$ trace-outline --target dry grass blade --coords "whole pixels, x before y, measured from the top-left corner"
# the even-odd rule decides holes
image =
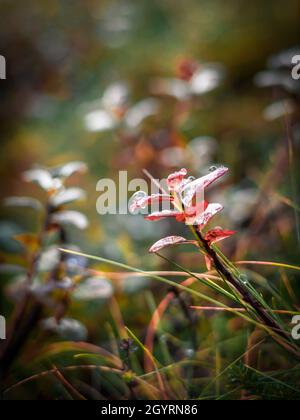
[[[163,315],[167,309],[168,306],[174,297],[174,292],[169,292],[159,304],[153,314],[148,327],[145,342],[145,346],[151,354],[153,353],[155,336],[157,332],[158,327]],[[144,360],[144,367],[146,373],[150,372],[154,367],[151,359],[145,355]],[[186,280],[181,284],[187,287],[193,284],[196,280],[195,278],[191,278]]]
[[[67,371],[88,370],[99,370],[105,372],[109,372],[121,375],[123,375],[123,371],[119,369],[96,365],[76,365],[72,366],[69,366],[60,368],[60,371],[64,371],[69,372]],[[22,386],[32,381],[34,381],[47,376],[57,373],[57,368],[51,368],[53,369],[46,370],[42,372],[35,374],[16,383],[11,386],[4,391],[4,393],[6,393],[10,392],[16,388],[20,386]]]
[[[224,308],[220,307],[200,306],[191,306],[192,309],[207,311],[224,312],[233,312],[231,311],[240,312],[246,312],[246,309],[244,308],[229,308],[231,307]],[[284,310],[274,310],[273,312],[278,314],[291,315],[300,315],[300,312]]]
[[[251,265],[266,266],[275,267],[284,268],[292,270],[300,271],[300,267],[288,264],[274,262],[262,261],[239,261],[235,263],[238,265]]]
[[[64,376],[54,364],[53,367],[53,374],[66,389],[73,398],[73,399],[78,400],[86,400],[86,398],[80,393],[76,390],[76,389]]]
[[[49,357],[64,352],[72,352],[76,351],[88,353],[96,354],[102,357],[107,363],[111,364],[115,368],[120,369],[124,368],[122,362],[119,358],[108,351],[99,346],[84,342],[74,342],[69,341],[65,342],[60,342],[51,344],[45,347],[38,352],[38,359]]]

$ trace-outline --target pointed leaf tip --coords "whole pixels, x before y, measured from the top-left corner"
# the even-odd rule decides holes
[[[223,205],[216,203],[210,203],[206,209],[200,216],[201,217],[197,218],[195,224],[199,225],[202,230],[210,221],[214,216],[224,209]]]
[[[180,171],[170,174],[167,179],[168,186],[170,191],[174,191],[177,187],[179,187],[181,183],[182,183],[188,172],[187,171],[184,167]]]
[[[138,191],[138,192],[134,194],[130,201],[129,209],[131,213],[135,212],[139,209],[143,209],[150,205],[152,205],[156,203],[160,203],[164,201],[171,202],[173,201],[173,197],[169,195],[165,194],[153,194],[149,197],[145,192],[141,191]]]
[[[151,221],[157,221],[166,218],[176,218],[179,222],[179,219],[181,219],[183,215],[183,213],[176,211],[166,210],[164,210],[160,212],[155,212],[147,216],[145,216],[145,219]]]
[[[237,233],[236,231],[226,230],[224,230],[220,228],[215,228],[210,230],[206,233],[206,234],[205,238],[210,245],[230,237]]]
[[[182,197],[183,204],[188,208],[191,204],[195,195],[202,191],[209,186],[214,182],[226,174],[230,170],[224,166],[218,167],[208,174],[191,182],[182,185],[182,188],[180,188],[180,193]]]
[[[89,224],[87,217],[83,214],[77,211],[61,211],[54,213],[51,218],[51,222],[54,224],[65,226],[73,226],[81,230],[83,230],[87,228]]]
[[[71,188],[67,188],[60,191],[56,194],[51,197],[50,202],[53,207],[57,208],[73,202],[78,200],[82,200],[86,199],[86,195],[85,191],[80,188],[76,188],[75,187]]]
[[[162,239],[156,242],[149,250],[150,253],[156,253],[161,250],[167,247],[175,245],[184,244],[192,244],[197,245],[197,241],[190,241],[184,238],[185,237],[175,236],[171,236]]]
[[[23,180],[26,182],[32,182],[38,185],[43,189],[47,191],[53,189],[54,185],[54,183],[51,174],[46,169],[38,168],[34,168],[23,173]]]

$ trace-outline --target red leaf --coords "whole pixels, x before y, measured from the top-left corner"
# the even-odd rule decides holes
[[[216,214],[223,210],[224,207],[220,204],[216,203],[210,203],[207,207],[205,211],[198,217],[197,218],[194,223],[200,226],[200,229],[203,229],[210,221]]]
[[[140,191],[132,197],[132,201],[130,205],[129,209],[131,213],[134,213],[136,210],[145,208],[149,205],[156,203],[161,203],[159,202],[166,201],[171,202],[175,199],[169,195],[155,194],[148,196],[146,194]]]
[[[207,201],[203,201],[203,202],[190,207],[185,210],[185,220],[188,225],[194,225],[196,221],[206,210],[209,204]]]
[[[205,257],[205,261],[207,268],[208,271],[211,271],[213,267],[213,262],[212,258],[207,255]]]
[[[197,246],[198,245],[196,241],[190,241],[185,239],[185,238],[178,236],[172,236],[161,239],[157,242],[150,248],[149,252],[152,253],[156,253],[162,249],[163,249],[170,246],[182,244],[193,244]]]
[[[182,187],[180,191],[182,198],[183,204],[187,207],[191,206],[193,199],[198,192],[204,191],[205,188],[224,175],[228,172],[228,168],[222,166],[207,175],[195,180],[190,182]]]
[[[160,212],[155,212],[147,216],[145,216],[145,219],[151,221],[157,221],[166,218],[171,217],[175,218],[179,221],[183,217],[183,213],[176,211],[166,210],[164,210]]]
[[[169,189],[170,191],[174,191],[177,187],[179,187],[182,182],[186,176],[187,174],[187,170],[184,168],[183,167],[180,171],[173,173],[169,175],[167,180]]]
[[[225,239],[230,237],[235,234],[236,234],[236,231],[224,230],[220,228],[216,228],[209,230],[206,235],[205,238],[209,244],[210,245],[217,242]]]

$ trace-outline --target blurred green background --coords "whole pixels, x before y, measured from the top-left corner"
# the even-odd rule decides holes
[[[144,168],[159,178],[164,178],[173,170],[185,165],[194,176],[204,174],[211,164],[224,164],[230,168],[230,178],[213,196],[225,204],[225,211],[220,222],[224,228],[239,230],[236,238],[224,245],[226,254],[234,259],[254,259],[299,264],[299,229],[297,225],[299,206],[299,93],[280,87],[261,88],[253,82],[257,73],[264,70],[270,57],[299,44],[300,0],[185,0],[135,0],[29,0],[23,2],[0,0],[0,53],[7,59],[7,81],[0,81],[0,113],[1,141],[0,174],[1,178],[0,199],[10,195],[31,195],[41,198],[41,191],[21,181],[21,173],[34,165],[53,166],[74,160],[87,162],[89,173],[78,181],[87,192],[89,199],[79,207],[89,218],[90,225],[85,233],[71,232],[73,243],[85,251],[147,269],[167,268],[166,264],[147,254],[148,247],[166,233],[182,233],[184,228],[165,221],[156,225],[134,216],[99,216],[96,211],[96,182],[102,178],[118,179],[119,170],[128,170],[130,178],[141,177]],[[123,109],[111,109],[118,122],[107,130],[90,131],[85,116],[98,106],[107,87],[121,82],[129,92],[124,105],[126,110],[148,97],[158,100],[159,110],[144,120],[132,131],[123,126]],[[183,61],[200,63],[220,63],[223,75],[220,85],[212,91],[189,99],[157,94],[157,79],[177,79]],[[30,215],[26,216],[1,207],[0,247],[2,260],[10,253],[8,237],[12,231],[36,231],[37,223]],[[132,307],[130,294],[138,292],[138,286],[135,278],[128,287],[129,298],[121,297],[127,324],[142,329],[145,323],[143,298]],[[98,338],[97,323],[104,323],[101,313],[92,305],[86,313],[75,307],[76,316],[88,323],[92,340]],[[288,118],[266,118],[265,108],[281,98],[292,101],[294,107]],[[198,257],[190,252],[174,252],[169,256],[192,269],[200,270]],[[223,318],[216,318],[217,335],[223,331]],[[269,273],[272,281],[280,283],[280,273]],[[142,290],[149,286],[144,280],[139,283]],[[291,279],[299,278],[292,272]]]
[[[7,58],[7,81],[1,83],[1,111],[0,115],[2,147],[1,158],[1,196],[21,193],[25,187],[20,182],[20,173],[35,163],[46,165],[59,164],[69,160],[84,160],[89,164],[90,176],[85,181],[89,194],[87,210],[92,221],[91,234],[97,247],[103,234],[103,226],[110,219],[97,217],[95,207],[97,196],[95,184],[102,177],[117,177],[117,170],[129,170],[131,176],[140,176],[142,167],[155,170],[148,149],[134,150],[143,135],[156,155],[155,137],[163,136],[166,146],[184,145],[197,136],[209,136],[218,139],[218,148],[214,156],[215,161],[231,166],[232,183],[246,182],[255,188],[272,162],[274,146],[284,134],[283,121],[265,122],[262,111],[275,97],[270,89],[260,89],[254,86],[253,79],[257,72],[264,69],[268,58],[273,54],[297,44],[299,40],[298,26],[299,4],[298,0],[254,1],[230,0],[225,3],[217,0],[157,1],[98,1],[94,0],[54,1],[29,1],[24,3],[1,0],[0,52]],[[84,111],[87,105],[99,99],[107,86],[117,81],[125,81],[130,86],[130,102],[134,103],[149,96],[151,81],[159,77],[175,77],[177,61],[184,58],[208,62],[219,62],[225,66],[226,75],[218,91],[202,97],[189,117],[173,130],[170,118],[174,109],[174,102],[166,100],[154,122],[150,121],[139,136],[121,141],[120,134],[114,130],[97,133],[88,132],[84,124]],[[154,174],[164,178],[170,169],[160,166]]]

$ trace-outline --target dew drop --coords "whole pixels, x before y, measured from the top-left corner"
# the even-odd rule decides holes
[[[191,358],[195,355],[195,351],[193,349],[189,348],[187,349],[185,349],[185,353],[186,357]]]
[[[142,202],[144,198],[148,197],[147,196],[146,192],[142,191],[139,191],[135,193],[132,198],[133,202],[140,202],[140,201]],[[144,209],[145,208],[147,207],[147,204],[145,200],[145,204],[141,204],[140,207]]]
[[[147,196],[146,192],[142,191],[138,191],[130,198],[129,205],[129,209],[131,213],[135,213],[135,212],[138,208],[142,208],[143,209],[147,207],[147,202],[146,198]],[[143,204],[143,200],[145,201]]]
[[[241,274],[239,277],[240,281],[244,284],[246,285],[249,284],[249,280],[247,275],[245,274]]]
[[[138,191],[132,196],[132,200],[139,200],[146,197],[148,195],[143,191]]]
[[[213,172],[217,170],[218,168],[218,167],[214,165],[209,168],[209,172]]]

